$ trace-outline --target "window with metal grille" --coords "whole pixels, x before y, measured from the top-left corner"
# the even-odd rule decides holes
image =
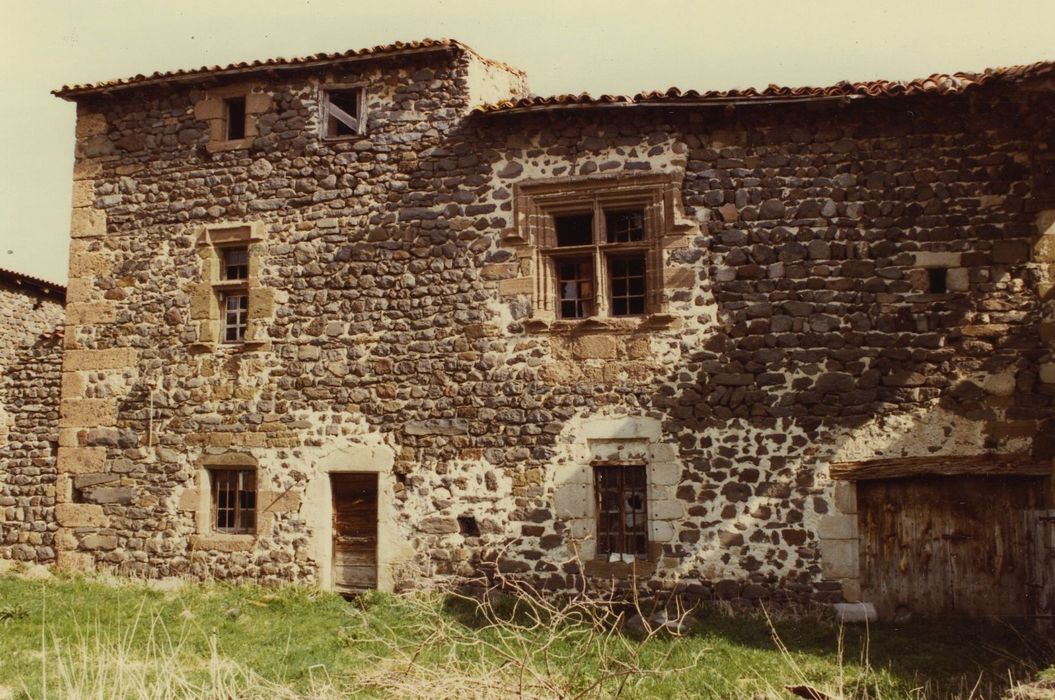
[[[248,322],[248,294],[243,290],[238,291],[226,292],[222,295],[223,302],[222,308],[224,315],[223,333],[224,343],[238,343],[244,341]]]
[[[210,477],[212,484],[213,527],[214,531],[232,534],[247,533],[255,533],[256,525],[256,474],[254,470],[218,470],[210,470]]]
[[[615,466],[603,465],[594,467],[597,514],[597,552],[600,557],[614,555],[631,555],[637,558],[647,558],[648,537],[646,468],[642,465],[621,465]]]
[[[363,89],[358,86],[338,89],[334,88],[323,90],[321,100],[323,137],[331,138],[356,135],[365,133],[365,125],[363,117]]]
[[[248,249],[247,247],[222,248],[222,280],[244,280],[248,279],[249,260]]]
[[[597,315],[620,316],[642,316],[648,311],[648,249],[644,209],[609,210],[594,201],[594,211],[590,213],[573,213],[554,215],[551,244],[543,253],[550,257],[557,289],[558,317],[564,319],[583,318]]]

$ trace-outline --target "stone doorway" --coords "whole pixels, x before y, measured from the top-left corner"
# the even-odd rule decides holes
[[[334,589],[341,592],[353,592],[378,588],[378,473],[347,472],[330,474],[333,512],[332,576]]]

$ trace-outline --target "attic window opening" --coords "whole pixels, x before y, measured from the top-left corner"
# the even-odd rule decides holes
[[[227,140],[240,140],[246,138],[246,98],[243,96],[239,96],[225,99],[226,136]]]
[[[359,135],[365,133],[365,125],[363,115],[363,89],[359,87],[323,90],[321,102],[323,112],[322,116],[323,134],[325,138],[335,138]]]
[[[928,291],[933,294],[943,294],[947,293],[947,268],[940,267],[928,268]]]

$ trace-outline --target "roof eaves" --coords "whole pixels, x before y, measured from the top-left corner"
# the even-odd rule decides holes
[[[6,282],[15,286],[29,288],[43,296],[52,297],[65,303],[66,287],[37,277],[0,267],[0,283]]]
[[[175,83],[199,82],[214,78],[276,71],[297,70],[375,59],[395,55],[404,55],[455,50],[478,54],[465,44],[453,39],[424,39],[419,41],[396,43],[336,53],[323,53],[289,59],[277,58],[230,64],[223,66],[204,66],[194,69],[182,69],[161,72],[93,83],[67,85],[52,91],[53,95],[68,100],[74,100],[85,95],[104,94],[136,88]]]

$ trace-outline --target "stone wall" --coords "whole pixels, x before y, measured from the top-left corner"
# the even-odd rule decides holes
[[[42,562],[54,561],[54,503],[55,461],[57,446],[62,347],[61,327],[63,312],[61,287],[50,286],[45,293],[30,285],[19,284],[18,276],[0,279],[0,558]]]
[[[146,573],[309,581],[327,570],[327,472],[355,468],[383,472],[383,580],[393,587],[439,583],[480,573],[484,561],[559,589],[574,585],[592,551],[590,463],[615,449],[649,462],[650,586],[679,586],[703,596],[855,598],[855,569],[840,518],[850,507],[826,475],[832,461],[915,454],[1033,453],[1051,456],[1033,437],[1049,418],[1052,392],[1038,284],[1047,274],[1033,254],[1037,200],[1030,165],[1038,134],[1051,134],[1051,93],[1002,91],[806,106],[613,110],[474,116],[469,85],[506,82],[480,79],[477,58],[456,51],[361,62],[321,74],[286,72],[262,85],[272,99],[245,149],[210,149],[209,124],[194,114],[205,93],[193,87],[82,99],[79,110],[60,465],[60,562]],[[623,187],[652,198],[649,211],[665,226],[651,279],[664,290],[645,319],[560,323],[539,314],[540,254],[534,232],[542,189]],[[249,347],[227,346],[202,339],[191,315],[194,293],[209,276],[198,250],[208,229],[251,223],[260,231],[258,282],[268,292],[259,335]],[[234,540],[215,536],[200,515],[208,463],[250,458],[268,502],[256,536]],[[334,142],[318,137],[318,80],[367,85],[369,122],[366,135]],[[948,292],[928,292],[931,267],[947,268]],[[458,527],[470,515],[479,532]]]

